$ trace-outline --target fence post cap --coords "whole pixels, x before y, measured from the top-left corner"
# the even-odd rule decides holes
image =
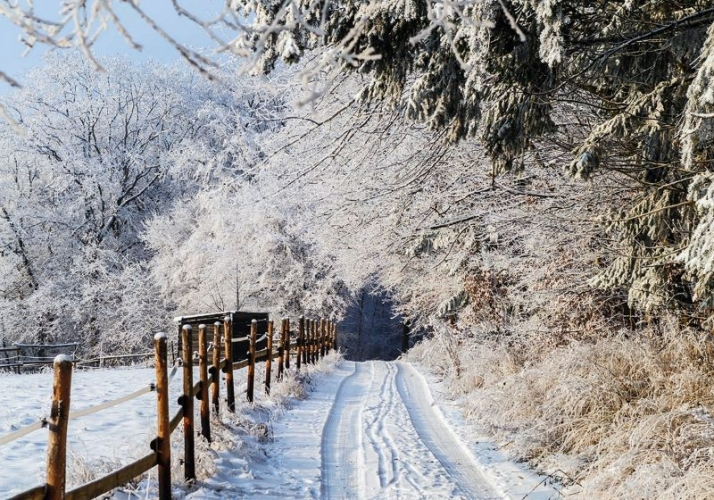
[[[216,321],[215,323],[214,321],[214,326],[219,326],[222,324],[218,321]]]
[[[155,340],[157,341],[166,340],[167,336],[165,333],[161,332],[155,334],[154,339]]]
[[[54,359],[54,366],[57,366],[61,364],[71,363],[72,361],[72,357],[66,354],[58,354]]]
[[[191,325],[190,325],[186,324],[188,325],[183,325],[182,329],[185,331],[191,331],[192,329]]]
[[[252,318],[251,323],[253,323],[257,324],[258,320],[257,322],[257,319],[253,319]]]
[[[227,315],[224,317],[224,321],[228,322],[232,320],[231,315]]]
[[[199,324],[198,327],[200,329],[204,329],[206,328],[206,324]]]

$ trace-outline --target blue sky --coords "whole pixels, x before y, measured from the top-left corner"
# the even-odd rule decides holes
[[[124,55],[136,61],[155,60],[166,63],[174,62],[180,59],[178,52],[152,30],[129,8],[121,2],[114,2],[115,10],[136,42],[143,46],[143,50],[139,52],[133,49],[112,26],[104,32],[95,46],[95,55]],[[22,83],[24,73],[29,69],[43,64],[43,55],[47,53],[49,47],[38,45],[24,57],[25,47],[18,39],[22,32],[4,17],[0,15],[0,70]],[[141,3],[142,8],[166,31],[182,43],[194,49],[212,47],[211,41],[203,31],[188,20],[180,17],[176,14],[169,0],[149,0]],[[222,5],[223,1],[183,0],[180,5],[204,18],[209,16],[209,12],[213,13],[218,12]],[[58,19],[59,0],[46,0],[36,3],[48,7],[41,14],[52,19]],[[5,93],[11,90],[10,85],[0,82],[0,93]],[[209,10],[212,4],[215,10]]]

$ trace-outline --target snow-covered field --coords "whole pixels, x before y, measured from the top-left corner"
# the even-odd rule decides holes
[[[426,377],[409,364],[377,362],[357,363],[344,361],[330,370],[337,358],[333,355],[302,379],[311,391],[307,399],[300,401],[284,397],[297,382],[287,381],[270,400],[263,397],[255,408],[241,403],[237,416],[218,431],[234,434],[222,442],[231,444],[202,449],[201,460],[213,462],[194,486],[178,489],[177,496],[195,499],[252,498],[525,498],[540,500],[559,497],[554,489],[545,486],[543,479],[506,460],[487,440],[472,438],[456,410],[437,396],[435,401]],[[70,422],[70,485],[80,484],[98,472],[107,472],[146,454],[155,430],[155,394],[149,393],[129,402]],[[0,397],[0,437],[47,415],[52,383],[50,372],[23,376],[3,375],[0,379],[5,389]],[[42,429],[0,448],[0,499],[43,483],[47,431]],[[75,372],[73,379],[72,407],[75,411],[123,396],[154,381],[153,368]],[[179,375],[172,381],[172,391],[177,395],[181,384]],[[149,480],[138,488],[154,488]],[[177,398],[171,395],[172,414]],[[131,498],[125,493],[117,493],[117,498]],[[240,425],[241,419],[250,421],[250,426]],[[247,427],[263,431],[246,432]]]
[[[110,471],[150,453],[149,443],[156,435],[156,394],[151,392],[133,400],[88,416],[78,418],[70,421],[68,435],[68,486],[82,484],[90,471]],[[0,437],[48,416],[52,391],[52,372],[22,375],[0,374],[0,380],[3,390],[0,394]],[[44,477],[48,429],[40,429],[22,438],[0,447],[0,499],[44,483]],[[156,379],[154,368],[136,368],[73,372],[71,400],[71,412],[113,400],[145,387]],[[173,379],[171,390],[177,395],[182,381],[178,376]],[[172,415],[177,409],[177,397],[171,396],[170,401]]]

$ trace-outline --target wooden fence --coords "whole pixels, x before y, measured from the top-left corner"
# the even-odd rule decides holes
[[[73,343],[35,344],[16,343],[9,347],[0,347],[0,370],[12,370],[19,374],[20,371],[33,370],[52,365],[56,355],[63,354],[68,354],[74,359],[75,354],[81,343],[71,342]]]
[[[87,359],[76,359],[76,353],[81,344],[75,343],[33,344],[16,343],[9,347],[0,347],[0,371],[13,371],[17,373],[35,371],[40,368],[52,366],[57,354],[69,354],[76,366],[84,368],[100,368],[108,366],[123,365],[153,358],[153,352],[135,353],[119,355],[101,355],[95,358]]]
[[[211,438],[210,420],[212,410],[217,415],[220,408],[220,372],[225,373],[227,410],[234,411],[233,371],[247,367],[246,399],[250,402],[254,401],[256,361],[265,360],[265,392],[270,393],[273,360],[277,359],[277,379],[281,378],[290,367],[292,352],[297,371],[306,364],[316,362],[330,351],[337,349],[337,329],[334,321],[299,318],[297,331],[292,336],[289,319],[282,319],[277,337],[272,320],[268,324],[268,348],[256,351],[257,321],[251,324],[248,359],[230,364],[232,340],[225,332],[230,332],[230,317],[226,317],[223,339],[219,339],[218,328],[214,330],[214,347],[212,361],[208,359],[206,325],[199,325],[198,350],[199,382],[193,383],[194,353],[192,343],[192,327],[187,325],[182,328],[182,352],[183,390],[179,400],[180,408],[174,416],[169,415],[169,382],[166,334],[157,334],[154,340],[156,383],[147,388],[111,402],[70,414],[71,384],[73,363],[69,356],[62,355],[55,357],[52,405],[49,419],[44,422],[49,429],[47,456],[46,484],[34,488],[14,496],[11,500],[82,500],[98,497],[126,483],[154,467],[158,467],[159,500],[171,499],[171,451],[170,436],[183,422],[184,452],[184,480],[195,481],[195,435],[199,434],[210,442]],[[150,391],[157,392],[157,436],[149,445],[151,452],[138,460],[103,477],[68,491],[65,487],[66,469],[67,432],[70,419],[89,414]],[[194,398],[199,401],[199,433],[194,429]],[[28,432],[21,430],[13,434],[23,435]],[[221,359],[221,342],[225,348]]]

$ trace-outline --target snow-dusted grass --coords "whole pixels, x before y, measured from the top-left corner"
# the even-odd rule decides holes
[[[681,329],[672,323],[642,334],[614,335],[591,342],[573,342],[565,346],[545,350],[540,343],[463,342],[443,336],[423,343],[411,351],[409,358],[424,364],[446,380],[450,396],[458,399],[467,418],[489,427],[514,455],[529,460],[539,468],[574,486],[568,490],[579,498],[626,499],[691,499],[714,498],[714,395],[712,390],[714,345],[699,334]],[[459,353],[455,363],[447,361],[452,353]]]
[[[212,442],[208,443],[199,436],[196,440],[196,468],[198,483],[216,473],[215,460],[219,452],[230,450],[239,456],[260,453],[261,442],[271,438],[271,422],[294,401],[305,397],[318,374],[330,371],[341,358],[338,353],[331,353],[315,365],[309,365],[298,374],[291,368],[280,381],[276,381],[277,363],[273,364],[273,381],[270,397],[264,394],[264,363],[259,363],[256,368],[255,404],[248,403],[244,398],[246,370],[235,371],[236,399],[236,413],[231,415],[223,401],[220,416],[212,416]],[[149,444],[156,432],[156,393],[149,393],[129,402],[98,413],[69,421],[68,489],[102,476],[149,453]],[[25,375],[0,375],[3,390],[0,394],[0,436],[47,416],[52,392],[52,373],[48,372]],[[5,498],[44,483],[47,436],[47,429],[41,429],[21,439],[0,447],[0,498]],[[77,410],[115,399],[141,388],[154,380],[154,368],[76,371],[73,376],[71,408]],[[183,440],[180,426],[172,436],[172,478],[179,498],[197,486],[183,485]],[[156,469],[151,470],[141,478],[115,491],[115,498],[150,497],[157,494]],[[182,384],[180,371],[171,383],[170,406],[171,415],[178,409],[177,400]],[[221,395],[225,398],[225,387],[221,386]]]

